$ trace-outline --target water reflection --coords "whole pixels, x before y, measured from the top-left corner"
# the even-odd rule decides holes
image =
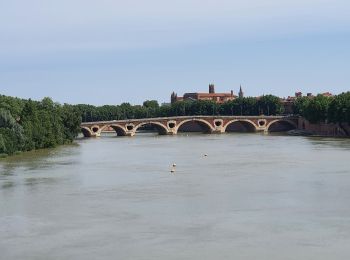
[[[33,185],[44,184],[48,185],[46,184],[53,184],[57,183],[57,179],[53,178],[43,177],[36,178],[32,177],[30,178],[26,178],[25,180],[25,184],[27,185],[31,185],[31,186]]]
[[[315,149],[323,149],[327,148],[332,149],[339,149],[350,150],[350,139],[348,138],[339,138],[319,137],[307,137],[308,140],[311,144],[315,146]]]
[[[75,164],[71,158],[74,152],[78,152],[79,145],[76,142],[75,144],[63,146],[57,148],[51,149],[45,149],[27,152],[21,153],[21,154],[5,158],[0,160],[0,175],[11,175],[20,168],[24,171],[33,171],[41,169],[49,169],[56,165],[70,165]]]
[[[5,189],[14,187],[15,183],[13,181],[9,181],[7,180],[3,182],[1,186],[1,188]]]

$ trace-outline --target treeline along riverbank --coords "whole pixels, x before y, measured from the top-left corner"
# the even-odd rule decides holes
[[[326,122],[333,123],[350,123],[350,92],[346,92],[335,96],[327,96],[319,95],[315,97],[301,97],[296,99],[294,103],[294,114],[297,114],[303,117],[312,123],[322,123]]]
[[[28,100],[0,95],[0,152],[1,156],[13,154],[20,151],[27,151],[35,149],[48,148],[72,142],[80,131],[80,122],[86,122],[143,118],[176,116],[209,115],[275,115],[284,113],[284,108],[280,98],[272,95],[265,95],[259,98],[249,97],[240,98],[220,104],[210,101],[182,101],[160,106],[156,100],[145,101],[142,105],[132,105],[128,103],[117,105],[94,106],[86,104],[72,105],[55,103],[49,98],[45,98],[41,101]],[[313,97],[302,97],[295,99],[293,106],[294,114],[300,115],[311,123],[336,124],[340,126],[350,124],[350,91],[336,96],[327,97],[320,95]]]
[[[93,106],[84,104],[76,105],[77,109],[80,111],[83,122],[118,120],[146,118],[180,116],[203,115],[252,115],[252,116],[261,114],[274,115],[283,113],[283,106],[278,97],[271,95],[265,95],[258,99],[253,97],[247,97],[238,99],[220,104],[209,100],[189,101],[180,101],[167,105],[160,106],[157,101],[153,100],[144,101],[143,105],[132,105],[128,103],[123,103],[120,105]]]
[[[212,101],[180,101],[172,104],[160,106],[156,100],[146,101],[141,105],[132,105],[128,103],[124,103],[120,105],[115,105],[95,106],[83,104],[74,106],[80,113],[83,122],[119,120],[145,118],[179,116],[204,115],[239,115],[254,116],[263,114],[266,115],[277,115],[285,113],[283,104],[280,98],[272,95],[266,95],[258,98],[250,97],[238,98],[234,100],[219,104]],[[350,92],[346,92],[335,96],[328,96],[318,95],[314,97],[302,97],[294,99],[293,110],[293,114],[300,115],[312,123],[350,123]]]
[[[294,113],[301,116],[299,123],[299,129],[304,130],[314,135],[329,136],[350,137],[350,92],[346,92],[335,96],[324,96],[320,95],[311,98],[307,97],[302,97],[295,100],[294,107]]]
[[[11,155],[18,152],[44,148],[49,148],[64,144],[71,143],[80,131],[81,116],[75,106],[65,104],[61,105],[53,102],[50,98],[45,98],[41,101],[27,100],[0,95],[0,156],[3,157],[7,155]]]

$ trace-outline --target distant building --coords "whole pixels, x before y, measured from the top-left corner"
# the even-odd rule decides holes
[[[295,96],[296,98],[301,97],[302,97],[302,92],[295,92]]]
[[[281,98],[281,101],[284,108],[284,113],[287,114],[293,114],[294,103],[296,99],[303,96],[302,93],[303,92],[295,92],[295,96],[289,96],[286,98]],[[312,93],[307,93],[307,97],[312,97]]]
[[[330,97],[334,95],[333,94],[329,92],[324,92],[326,93],[322,93],[320,94],[326,97]]]
[[[214,84],[209,84],[209,92],[207,93],[197,93],[199,92],[191,93],[185,93],[182,97],[178,97],[176,93],[174,91],[171,95],[171,103],[173,103],[177,101],[190,100],[209,100],[214,101],[217,103],[224,103],[224,102],[236,99],[237,97],[238,96],[234,95],[232,89],[230,93],[215,93],[215,88]]]
[[[286,98],[282,98],[281,101],[281,102],[284,108],[284,113],[287,114],[293,114],[293,110],[295,97],[290,97]]]
[[[243,93],[241,85],[240,84],[239,97],[239,98],[243,98],[244,97],[244,93]]]
[[[244,98],[244,94],[241,85],[238,94],[238,96],[234,95],[232,89],[230,93],[216,93],[214,84],[209,84],[209,93],[200,93],[196,92],[192,93],[185,93],[182,97],[178,97],[174,91],[171,95],[171,103],[178,101],[191,100],[195,101],[196,100],[208,100],[213,101],[217,103],[223,103],[229,101],[234,100],[239,97],[240,98]],[[297,98],[303,97],[303,93],[299,91],[293,96],[289,96],[286,98],[279,98],[284,108],[284,114],[293,114],[294,104]],[[329,92],[319,94],[326,97],[330,97],[334,95]],[[316,97],[311,93],[306,93],[306,97],[310,98]],[[257,100],[261,97],[256,97]]]

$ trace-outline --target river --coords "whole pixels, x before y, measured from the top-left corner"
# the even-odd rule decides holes
[[[226,134],[222,135],[182,134],[175,136],[161,136],[145,133],[131,138],[108,135],[94,139],[78,139],[75,145],[64,146],[54,149],[31,152],[0,160],[0,259],[43,259],[134,259],[256,259],[277,260],[284,259],[349,259],[350,248],[350,139],[341,139],[255,134]],[[177,165],[174,173],[170,172],[172,163]]]

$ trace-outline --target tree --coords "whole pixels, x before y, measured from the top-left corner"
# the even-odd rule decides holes
[[[154,100],[147,100],[143,102],[143,107],[148,108],[158,109],[159,107],[158,101]]]
[[[259,113],[266,115],[272,115],[281,114],[283,111],[283,107],[279,97],[271,95],[264,95],[258,99],[258,106],[260,110]]]
[[[324,95],[318,95],[315,97],[310,99],[310,100],[305,108],[303,113],[306,119],[310,121],[312,123],[324,122],[327,118],[328,107],[332,99],[333,98],[322,96]]]
[[[308,97],[298,97],[294,102],[293,106],[293,110],[294,114],[298,115],[305,116],[305,112],[306,108],[309,104],[310,98]]]
[[[80,130],[80,125],[81,119],[79,110],[72,106],[66,105],[62,107],[59,103],[55,103],[49,98],[44,98],[41,102],[14,98],[0,95],[0,153],[12,154],[18,151],[28,151],[28,150],[52,147],[72,141],[76,137]],[[11,108],[10,110],[6,108]]]
[[[8,110],[0,109],[0,133],[1,137],[0,148],[0,153],[11,154],[15,152],[23,149],[24,144],[24,140],[23,129],[13,117]]]
[[[343,123],[350,123],[350,92],[345,92],[347,93],[342,93],[331,100],[328,110],[328,121],[336,123],[336,122]]]
[[[63,123],[64,129],[64,135],[66,141],[67,139],[70,143],[73,139],[77,137],[80,131],[81,118],[76,108],[73,106],[66,104],[62,107],[61,118]]]

